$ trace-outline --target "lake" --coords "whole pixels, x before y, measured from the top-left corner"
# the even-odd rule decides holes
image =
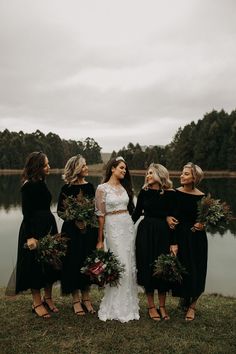
[[[0,287],[6,286],[16,262],[16,254],[18,238],[18,232],[22,219],[20,200],[20,175],[0,175],[0,223],[1,227],[0,232],[1,241],[0,258]],[[208,233],[208,245],[209,249],[207,282],[206,289],[206,293],[219,293],[224,295],[236,297],[236,279],[235,275],[236,257],[236,224],[235,222],[230,225],[228,230],[222,235],[217,233],[213,235]],[[205,193],[211,193],[212,197],[217,198],[227,202],[231,206],[234,216],[236,215],[236,179],[220,178],[213,178],[202,181],[201,188]],[[51,209],[55,214],[59,229],[59,231],[62,223],[56,214],[56,206],[58,194],[63,183],[60,175],[50,175],[47,179],[47,183],[53,197]],[[139,176],[133,176],[134,189],[136,196],[142,185],[144,178]],[[96,176],[92,176],[87,179],[93,183],[95,187],[100,183],[102,177]],[[176,188],[178,185],[178,179],[173,179]]]

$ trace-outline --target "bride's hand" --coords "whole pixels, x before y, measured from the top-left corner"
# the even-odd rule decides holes
[[[96,249],[104,249],[104,242],[103,241],[99,241],[96,246]]]

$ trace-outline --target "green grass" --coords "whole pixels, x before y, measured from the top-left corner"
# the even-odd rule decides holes
[[[144,294],[140,294],[140,320],[128,322],[123,324],[117,321],[102,322],[94,315],[87,314],[83,317],[79,317],[73,314],[70,297],[60,297],[58,288],[54,290],[54,297],[60,313],[47,320],[38,317],[31,312],[31,295],[24,295],[13,297],[5,297],[3,288],[0,292],[0,354],[28,354],[74,353],[89,354],[147,354],[151,353],[162,354],[204,354],[213,353],[221,354],[236,353],[236,321],[235,317],[236,311],[236,299],[217,295],[203,295],[199,301],[195,320],[187,324],[184,319],[184,313],[177,307],[178,300],[168,295],[167,302],[168,311],[171,317],[170,321],[155,322],[148,318]],[[94,289],[90,295],[97,310],[103,292]]]

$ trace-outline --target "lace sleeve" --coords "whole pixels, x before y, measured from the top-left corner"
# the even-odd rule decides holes
[[[103,186],[101,185],[99,185],[96,191],[95,198],[95,212],[97,216],[105,216],[106,211],[105,202],[105,190]]]

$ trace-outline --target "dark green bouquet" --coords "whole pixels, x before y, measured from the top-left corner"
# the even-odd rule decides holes
[[[53,235],[48,234],[44,237],[40,239],[39,239],[37,247],[35,251],[37,261],[41,263],[42,265],[43,266],[48,264],[50,265],[55,269],[60,270],[62,266],[62,258],[66,255],[68,238],[64,236],[60,233]]]
[[[159,259],[155,260],[154,265],[153,276],[154,276],[166,282],[173,283],[182,283],[183,279],[183,275],[187,273],[185,269],[181,264],[177,257],[172,254],[162,254],[157,258]]]
[[[85,274],[90,277],[91,282],[96,284],[102,287],[107,284],[111,286],[118,286],[122,275],[125,269],[117,257],[109,250],[105,251],[101,249],[97,249],[88,257],[86,259],[84,265],[81,269],[81,273]]]
[[[233,218],[232,213],[229,206],[226,202],[221,202],[221,200],[212,198],[210,194],[206,195],[198,201],[197,214],[197,218],[196,222],[198,222],[205,225],[205,230],[214,233],[218,231],[223,232],[227,230],[227,226]],[[194,226],[190,230],[195,231]]]
[[[75,225],[82,231],[86,231],[86,227],[89,226],[94,227],[98,227],[98,223],[97,218],[95,214],[95,203],[93,198],[89,198],[83,195],[82,190],[76,197],[70,196],[66,196],[63,202],[64,210],[57,213],[63,219],[67,221],[75,221]]]

